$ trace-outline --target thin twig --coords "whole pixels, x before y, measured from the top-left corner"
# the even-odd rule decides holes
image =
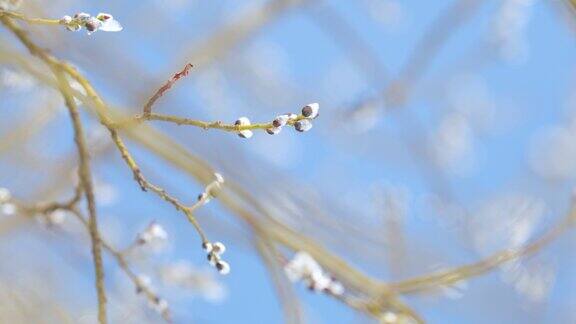
[[[18,208],[22,211],[22,215],[29,217],[39,214],[46,216],[55,211],[60,210],[68,211],[79,220],[89,233],[90,231],[90,225],[86,218],[77,207],[79,200],[77,197],[81,196],[81,187],[77,186],[73,198],[63,202],[56,201],[45,204],[38,204],[28,205],[24,203],[18,202]],[[101,237],[100,242],[103,248],[114,257],[118,265],[131,281],[135,287],[136,292],[144,294],[148,301],[152,304],[158,303],[160,297],[145,284],[141,280],[131,267],[124,254],[110,243]],[[164,320],[169,323],[172,323],[170,310],[166,309],[161,314]]]
[[[265,264],[266,265],[271,278],[282,306],[286,323],[303,323],[302,311],[299,302],[292,289],[278,261],[279,253],[274,245],[274,242],[270,240],[264,235],[260,235],[255,241],[256,248]]]
[[[162,114],[152,113],[148,115],[141,115],[116,124],[118,126],[123,126],[128,125],[132,122],[143,120],[168,122],[178,125],[184,125],[198,127],[206,130],[211,129],[216,129],[231,132],[237,132],[245,130],[268,129],[274,127],[272,122],[266,123],[256,123],[248,125],[240,125],[230,124],[219,121],[210,122],[193,119]],[[299,114],[297,117],[288,121],[287,125],[293,126],[296,122],[306,118]]]
[[[144,284],[131,268],[123,253],[108,242],[102,239],[101,241],[103,248],[113,256],[118,265],[133,283],[137,292],[144,294],[150,303],[155,304],[160,300],[160,297],[150,289],[148,285]],[[70,208],[69,211],[88,229],[89,229],[89,225],[84,216],[75,208]],[[172,322],[171,317],[170,310],[168,309],[162,311],[161,315],[166,322]]]
[[[517,249],[510,249],[498,252],[483,260],[467,265],[462,266],[452,269],[401,281],[396,283],[391,283],[392,289],[402,294],[418,292],[434,288],[440,286],[449,285],[459,281],[483,274],[509,261],[533,254],[540,250],[573,226],[576,219],[576,206],[573,206],[567,215],[563,220],[550,229],[533,242]]]
[[[148,100],[143,109],[143,117],[151,115],[152,107],[157,100],[166,92],[180,79],[187,76],[189,72],[193,65],[189,63],[187,63],[183,70],[177,73],[161,87],[156,91],[152,97]]]
[[[91,175],[90,166],[89,153],[85,142],[83,129],[77,106],[71,93],[71,88],[62,71],[60,62],[35,45],[28,37],[25,32],[21,29],[9,18],[5,15],[0,15],[0,21],[17,36],[20,41],[28,48],[31,53],[44,61],[52,71],[58,81],[59,90],[63,96],[71,118],[74,130],[74,137],[78,152],[79,160],[79,166],[78,173],[81,186],[87,201],[87,206],[89,213],[90,234],[92,243],[92,254],[96,277],[95,282],[98,300],[98,317],[101,324],[107,323],[106,314],[106,296],[104,284],[104,273],[99,234],[97,224],[96,206]]]
[[[30,18],[20,13],[9,11],[5,11],[0,9],[0,17],[5,16],[5,17],[9,17],[15,19],[21,20],[29,24],[48,25],[60,25],[61,23],[59,19],[34,18]]]
[[[96,286],[98,298],[98,318],[100,323],[103,324],[107,323],[106,310],[106,294],[104,284],[104,273],[101,248],[100,235],[98,230],[95,198],[90,167],[90,161],[89,152],[85,141],[83,128],[77,106],[70,92],[70,86],[63,73],[55,69],[54,70],[61,87],[61,92],[66,102],[72,122],[74,130],[74,139],[78,150],[79,162],[78,174],[80,183],[86,199],[89,218],[88,222],[90,235],[92,243],[92,253],[96,276]],[[79,199],[77,195],[74,199]]]
[[[139,167],[122,140],[114,123],[107,115],[108,110],[106,105],[90,83],[72,66],[60,60],[49,54],[43,49],[37,46],[28,36],[25,31],[20,28],[8,18],[0,16],[0,18],[6,27],[13,32],[32,54],[42,59],[51,69],[65,72],[82,86],[86,92],[88,98],[94,106],[100,122],[107,128],[114,143],[118,149],[123,159],[132,171],[135,179],[143,190],[150,190],[158,195],[163,199],[169,202],[178,210],[182,211],[201,237],[203,243],[208,241],[198,222],[193,215],[191,210],[178,201],[177,199],[167,194],[165,190],[147,181],[141,172]],[[70,88],[69,93],[74,93]]]

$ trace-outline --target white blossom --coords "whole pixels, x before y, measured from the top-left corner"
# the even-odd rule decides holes
[[[224,261],[219,261],[216,263],[216,267],[220,274],[225,275],[229,274],[230,270],[230,267],[228,263]]]
[[[67,21],[66,16],[65,16],[61,19],[61,23],[64,24],[66,29],[73,32],[80,30],[82,27],[80,24],[71,22],[66,24],[65,22]]]
[[[309,130],[313,127],[312,123],[307,119],[303,119],[298,121],[297,120],[294,124],[294,128],[298,131],[301,132],[305,132]]]
[[[312,103],[303,107],[301,113],[302,111],[302,115],[307,118],[313,119],[317,117],[319,113],[319,104],[317,103]]]
[[[213,247],[212,252],[218,255],[219,255],[223,254],[226,250],[226,248],[224,244],[220,242],[216,242],[212,244]]]
[[[397,314],[391,311],[386,311],[381,317],[382,323],[389,324],[397,323],[398,322],[398,318]]]
[[[214,267],[216,266],[217,261],[219,257],[215,254],[211,252],[209,254],[208,252],[207,258],[208,260],[210,265]]]
[[[338,296],[342,295],[344,292],[344,287],[340,282],[332,280],[326,289],[332,294]]]
[[[279,133],[280,133],[281,129],[281,127],[274,127],[266,129],[266,132],[271,135],[275,135]]]
[[[331,278],[325,274],[321,269],[320,271],[316,271],[311,273],[309,277],[306,280],[309,288],[317,292],[323,291],[327,289],[328,289],[329,286],[331,282]]]
[[[207,252],[207,258],[210,265],[214,267],[218,270],[220,274],[225,275],[230,272],[230,265],[226,262],[222,260],[222,254],[227,250],[224,244],[220,242],[213,242],[215,243],[208,242],[204,242],[202,245],[203,249]]]
[[[101,21],[101,24],[99,30],[105,31],[108,32],[117,32],[123,30],[123,28],[119,22],[114,19],[112,15],[105,13],[99,13],[96,18],[100,21]]]
[[[98,19],[95,17],[91,17],[84,23],[84,27],[86,28],[88,35],[89,35],[94,32],[95,32],[102,26],[102,22]]]
[[[11,216],[15,214],[17,210],[17,209],[16,205],[12,203],[5,203],[0,205],[0,214],[6,215],[7,216]]]
[[[432,141],[432,153],[437,165],[451,172],[462,174],[470,171],[474,165],[474,131],[470,124],[469,120],[462,113],[450,113],[444,117],[439,124],[435,134],[431,137]]]
[[[221,183],[219,184],[223,184],[225,181],[224,177],[219,173],[217,172],[215,172],[214,175],[216,182]]]
[[[147,275],[143,274],[139,274],[137,277],[138,286],[137,287],[137,293],[141,293],[143,289],[153,290],[152,289],[152,279]]]
[[[169,311],[169,306],[168,302],[164,299],[162,299],[160,298],[153,302],[150,302],[149,306],[153,309],[160,314],[164,314]]]
[[[8,202],[12,197],[11,192],[6,188],[0,187],[0,204],[2,204]]]
[[[531,17],[535,0],[507,0],[501,1],[499,11],[493,24],[493,40],[502,57],[508,61],[521,63],[526,60],[529,54],[529,48],[527,40],[527,28]]]
[[[59,225],[63,223],[66,220],[68,212],[63,210],[58,209],[46,215],[46,220],[48,225]]]
[[[209,203],[211,199],[209,194],[205,192],[203,192],[199,194],[197,198],[198,201],[204,203],[202,204],[206,204]]]
[[[240,117],[239,119],[235,121],[235,125],[240,126],[247,126],[251,125],[251,124],[250,120],[246,117]],[[239,136],[243,138],[250,138],[253,136],[253,132],[252,131],[247,129],[248,130],[240,130],[238,133]]]
[[[183,289],[192,294],[197,295],[210,302],[220,302],[226,297],[227,291],[225,287],[215,276],[213,272],[205,268],[199,269],[194,267],[193,265],[186,261],[178,261],[171,264],[161,267],[159,274],[161,281],[166,284]]]
[[[308,253],[301,251],[296,253],[292,260],[285,265],[284,270],[289,280],[293,282],[303,281],[310,289],[316,292],[326,291],[335,295],[342,295],[344,292],[344,288],[341,283],[335,280],[327,273],[321,267]]]
[[[208,242],[204,242],[202,245],[202,247],[207,253],[211,253],[213,249],[213,247],[212,243]]]
[[[273,124],[274,128],[280,128],[286,125],[290,118],[290,116],[286,114],[285,114],[277,116],[272,122],[272,126]]]
[[[112,15],[105,13],[100,13],[96,16],[91,16],[90,14],[82,12],[78,12],[72,17],[66,15],[61,18],[59,22],[66,27],[69,31],[76,31],[82,28],[86,29],[89,35],[99,30],[110,32],[117,32],[122,30],[123,28],[119,22],[114,19]]]
[[[286,274],[290,281],[295,282],[301,280],[305,276],[310,274],[314,272],[321,271],[321,267],[308,253],[304,252],[298,252],[288,264],[284,268]]]
[[[113,185],[107,182],[100,180],[97,177],[94,181],[94,193],[97,199],[98,205],[103,207],[108,206],[114,205],[118,199],[119,195],[117,188]]]
[[[37,82],[27,73],[25,71],[9,69],[2,69],[0,72],[0,87],[10,89],[16,91],[26,91],[31,89]]]
[[[62,24],[67,25],[72,23],[73,19],[71,16],[67,15],[66,15],[62,17],[59,22],[61,23],[59,24]]]
[[[535,173],[544,178],[552,180],[573,180],[576,176],[576,123],[573,121],[566,125],[556,125],[543,128],[537,132],[532,141],[529,151],[530,164]]]
[[[153,220],[148,226],[145,230],[138,235],[138,243],[142,245],[160,243],[164,242],[168,239],[168,235],[164,228],[159,224]]]
[[[477,208],[472,221],[469,225],[471,232],[470,237],[476,250],[483,255],[489,255],[500,249],[515,249],[521,247],[529,241],[532,235],[541,223],[543,217],[547,209],[545,202],[540,198],[521,194],[509,193],[507,194],[501,194],[494,198],[486,201]]]
[[[545,299],[554,285],[556,269],[550,264],[540,263],[524,264],[520,261],[516,260],[511,262],[505,263],[502,267],[502,272],[501,277],[503,281],[513,287],[517,292],[531,301],[535,302],[539,302]]]
[[[297,119],[298,117],[298,115],[293,113],[287,113],[285,114],[291,122],[292,121],[293,121]]]
[[[80,13],[76,13],[73,18],[73,21],[78,22],[82,24],[86,23],[89,20],[91,16],[90,14],[83,12],[78,12]]]

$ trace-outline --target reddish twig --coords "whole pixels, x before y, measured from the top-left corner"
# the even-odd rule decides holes
[[[144,107],[143,112],[143,116],[148,116],[151,114],[152,108],[154,104],[160,97],[164,95],[164,93],[170,89],[173,85],[176,82],[180,79],[188,75],[189,72],[193,65],[189,63],[187,63],[183,70],[177,73],[160,88],[156,92],[148,101]]]

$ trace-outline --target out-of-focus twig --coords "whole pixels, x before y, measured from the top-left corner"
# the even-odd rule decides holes
[[[101,240],[103,248],[113,256],[118,265],[133,283],[138,293],[143,293],[147,299],[152,305],[156,304],[160,301],[160,297],[156,293],[151,290],[149,286],[143,283],[142,281],[130,266],[123,253],[108,242],[104,240]],[[74,208],[70,210],[83,225],[88,229],[89,224],[79,211]],[[166,322],[172,322],[171,316],[169,308],[162,309],[161,315]]]
[[[396,78],[383,87],[382,91],[375,96],[370,96],[361,100],[354,105],[354,110],[365,109],[379,104],[384,98],[388,109],[406,104],[411,90],[424,74],[439,51],[452,34],[463,23],[473,14],[482,2],[478,0],[456,0],[453,4],[442,12],[436,19],[421,38],[409,56]]]
[[[274,243],[261,237],[258,237],[255,244],[258,251],[269,271],[272,282],[276,289],[278,297],[283,308],[285,321],[287,323],[305,323],[299,302],[292,289],[290,283],[285,276],[281,267],[277,262],[278,256],[278,252],[273,245]]]
[[[261,6],[251,9],[240,15],[231,22],[223,26],[217,31],[209,36],[201,43],[179,51],[184,54],[174,62],[187,62],[192,61],[197,69],[201,70],[208,66],[228,53],[233,48],[260,30],[263,26],[277,18],[289,9],[314,1],[312,0],[272,0],[266,2]],[[171,67],[171,70],[176,70],[176,67]]]
[[[73,197],[63,202],[54,202],[31,205],[27,205],[23,203],[18,204],[22,216],[29,218],[35,215],[42,215],[46,216],[55,211],[60,210],[69,211],[85,228],[89,233],[90,229],[89,222],[77,207],[81,194],[81,187],[77,186]],[[156,304],[160,301],[160,297],[145,284],[138,276],[131,267],[124,254],[110,243],[100,237],[101,244],[104,249],[113,256],[121,270],[126,274],[135,287],[136,292],[143,293],[146,298],[152,305]],[[165,308],[160,314],[168,324],[172,321],[169,308]],[[25,218],[16,216],[15,219],[25,220]]]
[[[318,3],[307,6],[304,12],[312,18],[311,21],[321,28],[323,32],[330,36],[334,43],[340,47],[344,53],[366,76],[368,80],[376,84],[380,84],[388,77],[388,73],[371,46],[363,40],[361,36],[354,29],[338,12],[328,1],[318,1]]]
[[[2,140],[0,142],[0,154],[6,152],[17,144],[25,142],[39,132],[55,117],[57,110],[52,107],[48,106],[37,112],[36,112],[30,117],[21,122],[21,124],[15,126],[7,133],[2,136]]]
[[[533,254],[537,252],[550,243],[573,226],[576,219],[576,205],[573,205],[567,215],[561,221],[539,237],[535,241],[517,249],[510,249],[498,252],[483,260],[467,265],[428,275],[425,275],[391,284],[392,289],[402,294],[419,292],[440,286],[447,285],[485,273],[509,261]]]

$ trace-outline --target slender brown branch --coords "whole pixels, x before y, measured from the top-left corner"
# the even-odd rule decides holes
[[[40,58],[53,70],[66,73],[81,85],[86,92],[87,98],[96,110],[97,115],[99,120],[108,130],[114,143],[118,149],[124,161],[132,171],[135,179],[143,190],[150,190],[173,205],[176,209],[182,211],[198,233],[204,243],[208,241],[198,222],[192,214],[192,210],[181,203],[175,198],[167,194],[165,190],[147,181],[141,172],[139,167],[121,138],[115,125],[108,115],[109,115],[107,106],[89,82],[83,77],[78,72],[75,68],[65,62],[61,61],[49,54],[44,50],[36,45],[28,36],[25,31],[20,28],[13,22],[9,18],[0,16],[3,23],[9,30],[13,32],[32,54]],[[74,93],[72,89],[69,89],[68,93]],[[72,103],[75,103],[72,96]]]
[[[137,115],[128,119],[110,124],[115,128],[125,127],[143,121],[160,121],[172,123],[179,125],[185,125],[198,127],[206,130],[211,129],[217,129],[232,132],[237,132],[245,130],[266,129],[274,128],[273,122],[245,125],[227,124],[220,121],[208,122],[194,119],[163,114],[152,113],[153,104],[161,97],[180,79],[187,76],[193,65],[188,62],[182,71],[178,72],[161,87],[159,88],[143,107],[143,111],[141,115]],[[300,114],[287,121],[287,125],[293,126],[296,122],[306,118]]]
[[[109,118],[109,109],[88,80],[78,73],[76,69],[70,65],[63,62],[61,64],[63,69],[84,88],[91,102],[96,109],[97,116],[100,121],[108,130],[114,143],[118,149],[123,159],[132,171],[135,179],[144,191],[149,190],[155,193],[164,200],[172,204],[177,210],[182,211],[198,233],[203,243],[208,242],[207,238],[192,212],[193,210],[183,204],[177,199],[168,194],[164,189],[153,184],[146,179],[140,170],[138,165],[130,153],[128,149],[118,132],[116,124]]]
[[[31,217],[34,215],[42,215],[46,216],[57,210],[64,210],[70,212],[84,227],[90,233],[90,223],[77,207],[82,191],[79,185],[75,190],[74,197],[63,202],[56,201],[45,204],[35,204],[29,205],[21,202],[17,202],[19,208],[22,212],[21,216]],[[148,301],[153,304],[159,301],[160,297],[145,284],[141,280],[131,267],[129,263],[122,252],[104,239],[99,238],[103,249],[113,256],[121,270],[124,272],[136,288],[136,292],[144,294]],[[170,310],[166,309],[160,314],[167,323],[172,322],[171,317]],[[14,219],[22,219],[22,217],[17,217]]]
[[[152,97],[148,100],[143,109],[143,116],[145,117],[151,115],[152,107],[157,100],[164,95],[164,93],[168,91],[173,85],[175,83],[180,79],[187,76],[189,72],[193,65],[189,63],[187,63],[183,70],[177,73],[161,87],[156,91]]]
[[[143,293],[150,303],[157,303],[161,298],[154,292],[147,285],[143,283],[130,266],[123,253],[108,242],[102,239],[101,242],[104,249],[113,256],[119,266],[132,282],[139,293]],[[75,208],[70,208],[69,211],[89,230],[89,223],[81,213]],[[166,309],[161,314],[166,322],[172,322],[171,317],[170,310]]]
[[[64,210],[70,209],[76,206],[82,197],[83,191],[83,187],[80,182],[75,188],[73,197],[66,201],[62,202],[53,202],[37,206],[34,206],[33,210],[39,212],[47,214],[56,210],[61,209],[66,209]]]
[[[90,233],[92,244],[92,253],[95,272],[95,282],[98,300],[98,314],[99,322],[103,324],[107,322],[106,313],[106,294],[104,284],[104,273],[99,234],[97,223],[96,205],[91,175],[89,154],[84,137],[84,133],[77,106],[72,95],[71,88],[62,71],[60,62],[35,45],[28,37],[25,32],[16,25],[11,19],[6,16],[0,16],[0,21],[17,36],[20,41],[29,49],[31,53],[44,61],[52,71],[58,81],[58,86],[67,106],[74,129],[74,139],[77,147],[79,159],[79,167],[78,171],[80,183],[87,201],[87,206],[89,214]]]
[[[268,129],[274,127],[272,123],[256,123],[248,125],[237,125],[224,123],[220,121],[210,122],[187,118],[179,117],[170,115],[150,113],[152,114],[145,116],[137,116],[132,120],[141,120],[160,121],[172,123],[179,125],[185,125],[198,127],[206,130],[211,129],[216,129],[231,132],[238,132],[243,130]],[[293,126],[296,122],[306,118],[299,114],[297,117],[288,121],[287,124]]]
[[[104,284],[104,271],[102,257],[100,235],[98,229],[97,220],[96,205],[91,173],[89,152],[85,141],[83,128],[77,106],[70,92],[70,86],[63,73],[55,69],[52,70],[56,75],[61,87],[61,92],[66,102],[72,122],[74,130],[74,139],[77,147],[79,159],[79,168],[78,170],[79,180],[85,195],[89,217],[88,225],[92,244],[92,253],[96,276],[96,286],[98,298],[98,318],[100,323],[103,324],[107,322],[106,311],[106,294]]]

